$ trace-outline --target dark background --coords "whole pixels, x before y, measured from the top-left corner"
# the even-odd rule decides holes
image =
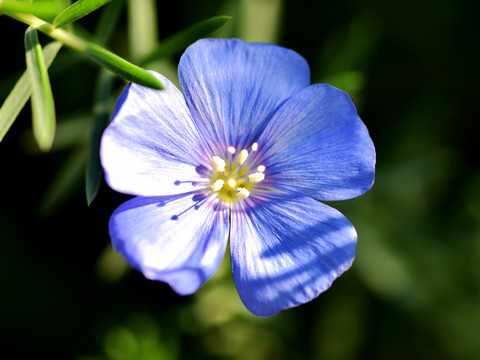
[[[341,210],[356,227],[359,235],[357,255],[353,267],[333,284],[332,288],[310,303],[266,319],[253,316],[244,309],[235,291],[227,257],[218,274],[193,296],[179,298],[166,284],[149,281],[128,267],[111,249],[107,228],[110,213],[127,198],[102,185],[95,201],[87,207],[84,188],[84,169],[92,117],[93,94],[99,67],[62,48],[50,71],[58,119],[56,144],[52,153],[40,154],[32,138],[29,103],[0,145],[0,315],[0,353],[7,358],[94,359],[480,359],[480,183],[478,140],[478,7],[475,1],[459,0],[389,1],[373,0],[328,2],[292,0],[205,1],[183,0],[175,3],[157,2],[159,40],[199,21],[220,14],[234,17],[214,36],[273,42],[295,50],[307,59],[312,71],[312,82],[328,82],[351,93],[377,149],[377,174],[374,189],[358,199],[329,204]],[[2,15],[0,19],[1,43],[0,98],[2,102],[25,68],[23,37],[26,26]],[[127,10],[124,10],[109,46],[124,57],[132,57],[128,44]],[[80,28],[93,33],[102,9],[77,22]],[[178,56],[150,66],[172,77]],[[122,80],[115,80],[115,95],[122,91]],[[45,36],[40,37],[43,45],[50,40]]]

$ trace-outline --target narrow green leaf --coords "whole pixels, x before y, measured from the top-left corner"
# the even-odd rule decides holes
[[[119,18],[124,6],[125,0],[114,0],[104,7],[101,14],[96,26],[94,34],[98,44],[103,45],[108,43],[118,23]]]
[[[103,173],[100,160],[99,152],[102,133],[109,122],[110,114],[109,101],[113,86],[113,75],[105,71],[101,71],[97,80],[96,93],[94,107],[94,122],[86,171],[86,194],[88,206],[93,201],[97,194],[103,177]]]
[[[127,61],[115,54],[97,45],[88,42],[84,50],[84,54],[107,69],[126,79],[142,85],[161,90],[164,86],[155,77],[141,68]]]
[[[0,109],[0,140],[1,142],[20,112],[22,110],[29,98],[31,93],[31,88],[29,75],[26,71],[20,78],[13,89],[8,96]],[[51,42],[42,50],[47,68],[50,66],[62,45],[60,42]]]
[[[47,71],[38,37],[37,31],[34,26],[30,26],[25,33],[25,40],[27,71],[29,73],[32,89],[31,104],[32,102],[33,132],[40,149],[43,151],[49,151],[53,142],[55,131],[55,109],[53,96]]]
[[[0,3],[0,12],[4,11],[7,12],[9,11],[14,12],[32,14],[44,18],[51,18],[57,14],[59,10],[58,4],[56,2],[48,0],[39,1],[39,0],[33,2],[29,1],[2,0],[1,0]]]
[[[65,9],[71,5],[72,4],[72,0],[55,0],[57,4],[57,5],[61,11]]]
[[[216,16],[193,25],[163,40],[161,44],[158,45],[138,62],[141,64],[147,64],[148,62],[173,55],[183,50],[195,41],[208,35],[214,31],[222,27],[232,17],[226,16]]]
[[[61,27],[67,24],[75,21],[85,16],[109,2],[112,0],[79,0],[58,14],[54,20],[53,25],[57,28]]]
[[[60,12],[72,5],[72,0],[55,0],[59,8],[59,12]],[[73,23],[72,23],[65,25],[65,30],[73,33],[74,32]],[[59,13],[55,14],[58,15],[58,14]]]

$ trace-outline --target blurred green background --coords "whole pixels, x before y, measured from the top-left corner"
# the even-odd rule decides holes
[[[271,42],[292,48],[306,58],[312,70],[312,83],[329,82],[351,94],[377,148],[377,171],[375,187],[361,198],[332,204],[349,218],[359,233],[357,256],[352,269],[339,278],[328,291],[310,303],[269,318],[258,318],[245,311],[235,291],[227,257],[217,275],[191,297],[178,297],[166,284],[149,281],[128,267],[111,249],[107,226],[111,212],[129,197],[112,192],[103,182],[95,201],[88,207],[85,200],[84,175],[93,109],[93,95],[100,68],[63,48],[50,70],[58,120],[57,135],[52,153],[40,154],[31,135],[31,112],[28,104],[0,145],[0,185],[3,190],[0,200],[0,357],[8,359],[35,358],[87,360],[174,359],[480,359],[480,178],[477,136],[479,67],[477,2],[465,0],[343,1],[263,0],[182,0],[175,2],[140,0],[112,2],[125,5],[108,47],[133,61],[157,42],[194,23],[216,15],[229,15],[233,18],[212,36]],[[0,101],[4,100],[25,67],[23,38],[26,26],[1,15]],[[174,79],[179,55],[146,65]],[[103,8],[78,21],[76,31],[94,32]],[[116,78],[114,90],[117,97],[125,83]],[[45,45],[50,39],[42,35],[39,40]]]

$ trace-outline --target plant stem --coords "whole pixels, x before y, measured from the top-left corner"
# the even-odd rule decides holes
[[[2,9],[2,4],[0,0],[0,11],[2,11],[8,16],[14,19],[34,27],[45,34],[54,39],[86,56],[108,70],[125,79],[133,82],[159,90],[163,89],[163,84],[151,74],[142,68],[133,64],[104,48],[96,44],[83,39],[65,30],[56,28],[55,26],[33,15],[19,12]]]
[[[40,31],[46,34],[52,38],[59,41],[64,44],[71,48],[80,52],[84,52],[87,45],[85,41],[66,31],[62,29],[57,29],[51,24],[31,14],[21,13],[15,12],[5,11],[5,15],[24,23],[28,25],[33,25]]]

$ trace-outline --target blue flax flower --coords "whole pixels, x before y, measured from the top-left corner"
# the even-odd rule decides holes
[[[166,77],[153,73],[166,87],[160,91],[133,84],[128,85],[119,99],[113,119],[102,137],[101,158],[108,184],[117,191],[136,196],[116,209],[109,222],[109,231],[115,249],[148,278],[166,282],[180,295],[192,294],[215,273],[224,255],[229,240],[233,277],[243,304],[255,315],[268,316],[311,300],[328,288],[336,278],[351,266],[356,248],[356,231],[349,221],[338,211],[316,200],[345,200],[361,195],[371,187],[374,179],[375,150],[365,126],[361,121],[349,96],[344,92],[325,84],[309,85],[309,69],[305,60],[294,51],[270,44],[248,44],[240,40],[206,39],[192,44],[181,57],[178,70],[183,95]]]

